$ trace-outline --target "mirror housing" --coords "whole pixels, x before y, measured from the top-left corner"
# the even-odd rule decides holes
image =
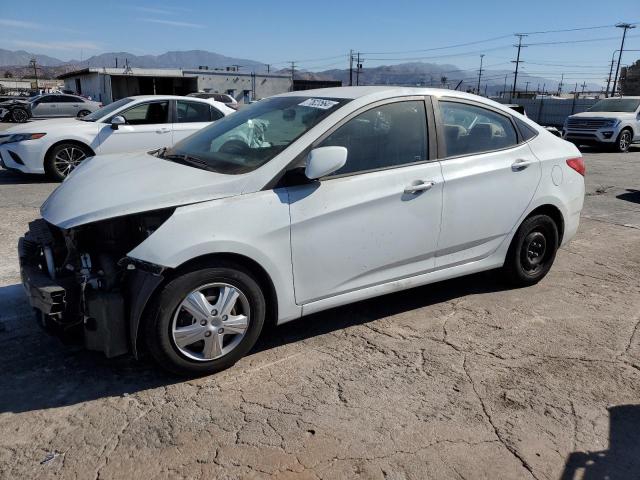
[[[343,167],[346,162],[348,154],[347,148],[340,146],[328,146],[316,148],[310,151],[306,160],[305,174],[307,178],[314,180],[320,178],[336,171]]]
[[[111,119],[110,123],[113,130],[117,130],[118,129],[120,125],[122,125],[126,124],[126,121],[124,117],[120,115],[116,115]]]

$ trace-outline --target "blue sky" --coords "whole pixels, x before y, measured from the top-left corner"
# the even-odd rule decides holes
[[[4,8],[0,21],[0,47],[13,50],[22,49],[70,60],[110,51],[126,51],[136,54],[156,54],[171,50],[204,49],[231,56],[252,59],[284,67],[287,60],[296,60],[303,69],[346,68],[348,49],[362,50],[365,66],[398,63],[409,60],[451,64],[476,70],[481,52],[485,54],[484,63],[490,69],[511,69],[515,53],[513,33],[542,31],[612,25],[620,21],[640,22],[639,0],[612,0],[603,4],[602,0],[562,1],[472,1],[460,0],[452,2],[410,1],[379,2],[353,0],[310,2],[308,7],[299,0],[246,0],[242,2],[191,0],[176,2],[165,0],[98,1],[84,0],[47,1],[31,0],[26,8]],[[614,50],[619,48],[621,31],[613,27],[530,35],[524,41],[532,46],[523,49],[524,70],[556,79],[563,71],[568,82],[578,77],[597,82],[608,73],[608,66]],[[640,28],[629,32],[626,48],[640,50]],[[628,53],[623,60],[623,65],[640,57],[640,51]],[[494,40],[438,50],[430,49],[487,40]],[[534,43],[576,41],[589,40],[584,42],[540,45]]]

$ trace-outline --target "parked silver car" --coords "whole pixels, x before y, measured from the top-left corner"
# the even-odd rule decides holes
[[[92,101],[76,95],[60,94],[42,94],[23,100],[5,102],[0,105],[0,119],[8,119],[20,123],[32,118],[74,117],[78,116],[81,117],[93,112],[102,107],[100,102]]]

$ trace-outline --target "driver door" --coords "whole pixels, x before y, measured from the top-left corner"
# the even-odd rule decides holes
[[[100,132],[98,145],[96,152],[102,154],[126,151],[149,150],[172,146],[173,142],[172,135],[172,125],[169,119],[169,100],[161,100],[142,103],[136,105],[118,114],[125,118],[126,124],[120,125],[117,129],[113,129],[110,123],[106,123]]]
[[[426,112],[424,98],[416,98],[408,100],[384,102],[353,117],[314,147],[343,146],[348,150],[347,162],[343,168],[319,181],[289,188],[292,256],[296,303],[303,304],[428,272],[433,269],[441,219],[443,181],[439,162],[430,160],[429,141]]]

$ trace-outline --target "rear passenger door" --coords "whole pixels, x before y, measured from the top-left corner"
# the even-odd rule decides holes
[[[481,259],[493,253],[514,228],[532,199],[541,177],[541,166],[517,128],[510,115],[473,102],[450,99],[439,99],[436,110],[440,138],[439,153],[444,181],[443,198],[443,220],[436,259],[436,267],[446,267]]]
[[[173,142],[174,144],[185,138],[198,130],[223,117],[223,114],[210,104],[203,102],[197,102],[185,100],[176,100],[176,113],[174,117],[173,129]]]

